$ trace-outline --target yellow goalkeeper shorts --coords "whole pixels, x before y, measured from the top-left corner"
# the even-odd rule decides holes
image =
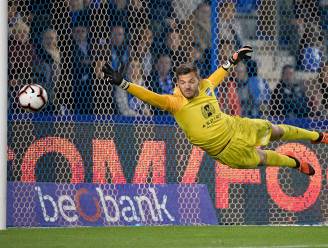
[[[272,131],[272,125],[269,121],[258,119],[251,119],[247,118],[235,117],[236,125],[235,133],[229,143],[221,153],[217,156],[217,160],[233,168],[242,168],[246,169],[255,168],[260,164],[260,158],[256,148],[260,146],[264,146],[269,143]]]

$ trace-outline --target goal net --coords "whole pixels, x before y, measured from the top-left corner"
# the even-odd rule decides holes
[[[247,44],[253,47],[252,61],[239,63],[216,91],[221,109],[227,114],[267,119],[275,123],[286,123],[310,129],[326,131],[328,102],[327,21],[328,5],[323,1],[298,1],[266,0],[259,1],[145,0],[96,0],[44,1],[10,0],[8,4],[8,54],[8,160],[7,179],[10,190],[7,219],[11,226],[68,225],[146,225],[169,224],[198,225],[210,223],[202,220],[204,208],[213,208],[215,222],[221,225],[244,224],[322,224],[328,221],[327,150],[326,146],[300,142],[290,143],[273,142],[268,148],[283,152],[290,149],[298,158],[310,161],[316,169],[315,177],[310,178],[288,168],[262,168],[251,170],[235,170],[213,160],[200,149],[191,145],[182,131],[168,113],[149,106],[121,89],[112,86],[102,78],[101,69],[107,60],[116,70],[122,63],[127,66],[125,78],[160,94],[172,94],[175,82],[174,70],[180,63],[191,62],[196,64],[202,77],[207,77],[238,48]],[[49,101],[45,109],[37,113],[28,113],[18,107],[17,93],[22,86],[31,83],[41,84],[48,91]],[[164,207],[172,198],[156,198],[165,185],[176,192],[174,211]],[[202,197],[208,191],[210,199],[208,206],[203,206]],[[180,217],[177,222],[174,212]],[[206,185],[205,189],[196,185]],[[90,211],[88,205],[94,206]]]

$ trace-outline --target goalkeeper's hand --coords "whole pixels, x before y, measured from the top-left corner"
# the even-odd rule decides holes
[[[111,84],[116,85],[120,87],[125,90],[128,88],[130,83],[123,78],[123,76],[125,68],[124,64],[122,63],[119,68],[118,71],[115,71],[112,67],[109,62],[106,62],[102,69],[102,71],[104,74],[104,78]]]
[[[251,46],[244,46],[235,52],[233,54],[229,59],[229,60],[225,62],[226,63],[221,66],[226,70],[229,70],[232,66],[237,64],[238,63],[242,60],[248,60],[252,57],[247,54],[253,52],[253,50]]]

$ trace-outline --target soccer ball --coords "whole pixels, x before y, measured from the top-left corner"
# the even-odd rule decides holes
[[[23,88],[19,91],[18,98],[19,105],[25,110],[31,112],[35,112],[39,111],[46,105],[48,100],[48,96],[46,90],[41,86],[37,84],[30,84],[22,87]]]

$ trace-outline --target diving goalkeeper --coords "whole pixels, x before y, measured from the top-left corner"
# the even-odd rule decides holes
[[[185,133],[190,142],[204,150],[214,159],[233,168],[247,169],[254,168],[260,165],[273,166],[283,166],[297,169],[304,174],[311,176],[315,174],[314,168],[305,161],[300,161],[291,154],[281,154],[271,150],[265,150],[257,148],[266,145],[271,141],[280,139],[285,141],[296,140],[308,140],[314,143],[323,143],[328,144],[328,133],[324,133],[315,131],[310,131],[293,126],[287,125],[275,125],[266,120],[243,118],[236,116],[231,116],[224,113],[220,110],[219,105],[214,92],[214,88],[218,86],[229,73],[233,66],[242,60],[246,60],[250,58],[249,54],[254,50],[249,46],[245,46],[233,53],[233,55],[211,75],[206,79],[201,79],[198,74],[197,69],[193,64],[183,64],[177,68],[176,72],[177,82],[173,95],[160,95],[131,82],[126,81],[123,77],[123,67],[117,71],[113,70],[110,64],[106,63],[102,69],[104,76],[110,84],[117,85],[143,101],[161,109],[168,111],[172,114],[180,127]]]

